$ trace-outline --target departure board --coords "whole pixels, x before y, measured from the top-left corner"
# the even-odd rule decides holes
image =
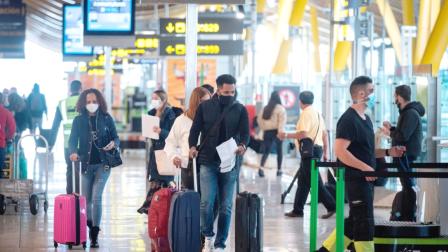
[[[79,5],[64,5],[63,12],[63,55],[93,55],[93,48],[90,46],[83,46],[83,24],[82,7]]]
[[[135,0],[85,0],[84,5],[84,24],[85,26],[84,33],[88,35],[134,35],[135,7]]]

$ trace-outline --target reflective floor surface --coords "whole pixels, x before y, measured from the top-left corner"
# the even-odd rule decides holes
[[[108,182],[103,197],[103,217],[99,241],[101,249],[93,249],[90,251],[150,251],[150,244],[147,231],[147,216],[138,214],[136,210],[144,199],[146,189],[144,151],[126,151],[124,155],[124,166],[114,169]],[[293,172],[295,162],[293,160],[286,163],[290,166],[283,177],[276,177],[275,170],[268,170],[265,178],[259,178],[256,169],[245,166],[241,173],[241,189],[262,194],[264,199],[264,251],[293,252],[308,251],[309,243],[309,205],[305,209],[305,218],[291,219],[284,217],[284,213],[292,208],[292,204],[280,205],[280,194],[291,181]],[[30,214],[28,205],[25,201],[17,214],[10,205],[5,215],[0,216],[0,251],[10,252],[17,251],[65,251],[69,249],[62,244],[57,250],[53,246],[53,204],[55,196],[65,192],[65,164],[63,160],[63,153],[60,151],[53,154],[49,166],[49,198],[50,206],[46,215],[42,208],[36,216]],[[319,220],[318,231],[318,238],[319,244],[331,232],[335,225],[335,217],[328,220]],[[44,178],[44,171],[38,167],[33,173],[33,150],[27,150],[29,176],[36,175],[36,184]],[[233,251],[233,230],[228,240],[227,251]],[[324,206],[319,206],[319,215],[325,212]],[[295,188],[287,199],[291,203]],[[82,250],[82,247],[74,247],[73,250]],[[43,161],[39,161],[40,167],[44,167]]]

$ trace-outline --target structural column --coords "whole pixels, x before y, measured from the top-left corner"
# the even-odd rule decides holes
[[[197,85],[197,37],[198,9],[198,5],[194,4],[187,4],[186,30],[186,56],[185,60],[186,64],[185,87],[185,108],[188,108],[190,96],[193,90]]]

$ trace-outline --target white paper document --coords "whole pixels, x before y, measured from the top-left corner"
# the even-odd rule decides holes
[[[216,148],[221,161],[221,166],[220,164],[221,172],[221,173],[225,173],[230,171],[234,168],[236,160],[236,153],[235,153],[238,149],[236,142],[233,138],[232,138],[218,146]]]
[[[142,118],[142,135],[145,137],[157,140],[159,139],[159,134],[154,132],[154,127],[160,127],[160,118],[155,116],[145,115],[143,115]]]

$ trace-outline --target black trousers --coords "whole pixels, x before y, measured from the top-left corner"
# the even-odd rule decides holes
[[[346,193],[349,203],[349,216],[345,220],[345,236],[354,241],[372,241],[374,236],[374,222],[373,207],[374,187],[373,183],[366,181],[364,177],[355,178],[347,179],[346,184]]]
[[[311,185],[311,159],[302,159],[301,166],[299,172],[298,181],[298,185],[295,197],[294,204],[293,212],[299,214],[303,214],[303,209],[310,191]],[[336,211],[336,206],[334,197],[328,191],[323,184],[320,174],[319,173],[318,180],[318,195],[319,201],[323,203],[327,210],[328,211]],[[315,146],[313,151],[314,153],[314,157],[320,159],[323,152],[322,147],[318,146]]]
[[[281,168],[283,157],[282,141],[278,138],[277,139],[278,130],[267,130],[269,131],[265,131],[263,137],[262,150],[261,167],[265,167],[264,166],[270,153],[272,146],[272,144],[276,143],[277,155],[277,166],[278,170],[281,170]]]
[[[72,170],[72,162],[70,159],[70,154],[68,148],[65,148],[64,150],[66,165],[67,165],[66,170],[66,193],[69,194],[70,194],[75,191],[73,189],[72,175],[73,177]],[[80,193],[79,182],[79,162],[75,162],[75,174],[76,192]]]

